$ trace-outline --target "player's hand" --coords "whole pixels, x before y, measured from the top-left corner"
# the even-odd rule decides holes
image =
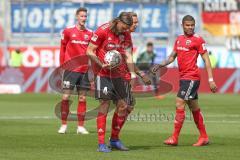
[[[107,70],[111,69],[111,65],[106,63],[102,64],[102,69],[109,69]]]
[[[150,70],[150,73],[153,73],[151,74],[156,75],[156,71],[157,72],[159,68],[160,68],[162,67],[158,64],[154,65]]]
[[[210,88],[213,93],[217,92],[217,87],[214,81],[213,81],[209,82],[209,84]]]
[[[151,81],[148,75],[144,74],[146,75],[142,75],[141,78],[145,85],[151,85]]]

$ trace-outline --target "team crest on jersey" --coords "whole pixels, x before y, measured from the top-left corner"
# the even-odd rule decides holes
[[[84,36],[84,40],[89,40],[89,37],[86,33]]]
[[[91,39],[92,41],[96,42],[98,38],[98,37],[95,33]]]
[[[192,40],[186,40],[186,45],[190,45],[191,41]]]

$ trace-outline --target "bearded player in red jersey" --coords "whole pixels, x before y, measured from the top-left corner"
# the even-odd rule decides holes
[[[77,106],[78,123],[77,134],[88,134],[88,131],[84,127],[84,121],[86,110],[86,92],[90,87],[90,83],[88,77],[88,58],[86,52],[88,45],[92,36],[92,31],[86,28],[85,25],[87,18],[87,9],[83,8],[79,8],[76,13],[77,24],[73,26],[65,28],[62,34],[60,54],[60,65],[64,67],[64,63],[68,62],[72,60],[77,57],[81,56],[82,64],[79,66],[77,66],[73,69],[68,69],[68,68],[64,71],[63,80],[63,93],[61,105],[61,114],[62,124],[58,132],[58,133],[62,134],[66,133],[67,127],[67,119],[69,112],[69,100],[70,96],[76,86],[78,93],[78,108]]]
[[[209,58],[208,53],[205,46],[205,42],[202,37],[194,33],[195,25],[195,21],[193,17],[189,15],[185,15],[182,20],[182,24],[184,35],[178,36],[175,42],[173,51],[167,60],[155,66],[150,70],[154,73],[156,73],[158,69],[172,63],[177,56],[178,65],[180,76],[180,88],[177,95],[176,102],[176,112],[174,124],[174,130],[172,136],[163,142],[167,145],[178,145],[178,140],[179,134],[185,119],[185,105],[187,104],[191,111],[193,115],[194,121],[200,133],[199,140],[192,146],[201,146],[209,144],[209,139],[205,128],[203,116],[200,110],[198,102],[198,93],[197,93],[200,83],[200,75],[199,70],[197,66],[197,60],[199,53],[205,63],[205,65],[209,80],[209,85],[212,92],[214,93],[217,91],[217,87],[214,81],[212,71],[211,64]]]
[[[109,65],[104,62],[104,57],[107,52],[112,50],[116,50],[120,53],[122,57],[122,61],[126,61],[126,50],[131,50],[130,48],[126,48],[125,42],[132,43],[131,37],[128,31],[132,23],[132,19],[131,15],[126,12],[122,12],[120,15],[108,23],[104,24],[98,28],[94,34],[88,47],[87,54],[92,60],[95,64],[94,68],[96,75],[97,73],[95,86],[96,88],[96,99],[98,99],[100,103],[97,119],[98,144],[98,152],[111,152],[111,150],[105,143],[106,119],[109,107],[112,100],[117,102],[116,109],[117,117],[124,117],[127,106],[125,99],[127,96],[126,89],[127,87],[124,82],[121,71],[118,67],[111,69]],[[128,150],[122,143],[119,139],[115,142],[119,145],[114,148],[121,150]],[[121,123],[122,118],[117,118],[117,123]],[[96,73],[96,68],[100,69]]]
[[[122,76],[123,79],[126,87],[126,91],[127,97],[124,99],[127,105],[127,107],[121,116],[118,115],[118,109],[122,107],[117,106],[112,119],[112,128],[110,140],[110,144],[111,148],[114,148],[120,150],[129,150],[119,142],[119,135],[122,128],[128,116],[132,111],[134,109],[135,101],[132,91],[131,82],[132,74],[136,74],[141,78],[144,83],[145,84],[150,86],[151,82],[150,78],[138,69],[134,63],[132,57],[133,48],[133,44],[125,42],[126,46],[126,48],[131,49],[125,53],[128,58],[127,59],[126,63],[121,65],[118,70],[121,70]],[[138,18],[136,13],[132,12],[127,12],[132,16],[133,22],[129,30],[129,34],[130,34],[135,31],[138,25]],[[114,102],[118,105],[120,103]]]

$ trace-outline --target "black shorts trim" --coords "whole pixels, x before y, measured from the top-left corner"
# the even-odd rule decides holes
[[[90,88],[90,82],[88,77],[88,73],[84,73],[76,72],[65,70],[63,76],[62,87],[63,89],[74,90],[75,86],[77,90],[89,90]]]

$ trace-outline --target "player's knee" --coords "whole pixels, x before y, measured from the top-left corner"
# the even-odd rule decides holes
[[[126,113],[127,111],[127,107],[123,106],[119,107],[118,108],[118,113]]]
[[[184,108],[185,106],[185,101],[183,100],[177,99],[176,102],[176,108]]]
[[[100,103],[98,110],[98,112],[99,112],[106,115],[108,113],[108,109],[110,104],[110,101],[105,101],[101,100]]]
[[[69,100],[70,96],[69,94],[63,94],[62,99],[65,100]]]
[[[198,103],[194,100],[189,100],[191,101],[187,101],[189,102],[187,103],[190,110],[193,111],[199,110],[199,108]]]
[[[176,103],[176,108],[183,109],[185,107],[184,103]]]
[[[127,104],[123,102],[119,102],[117,105],[117,108],[119,112],[126,111],[127,109]]]
[[[190,105],[189,108],[191,111],[196,111],[200,109],[199,106],[194,105]]]

